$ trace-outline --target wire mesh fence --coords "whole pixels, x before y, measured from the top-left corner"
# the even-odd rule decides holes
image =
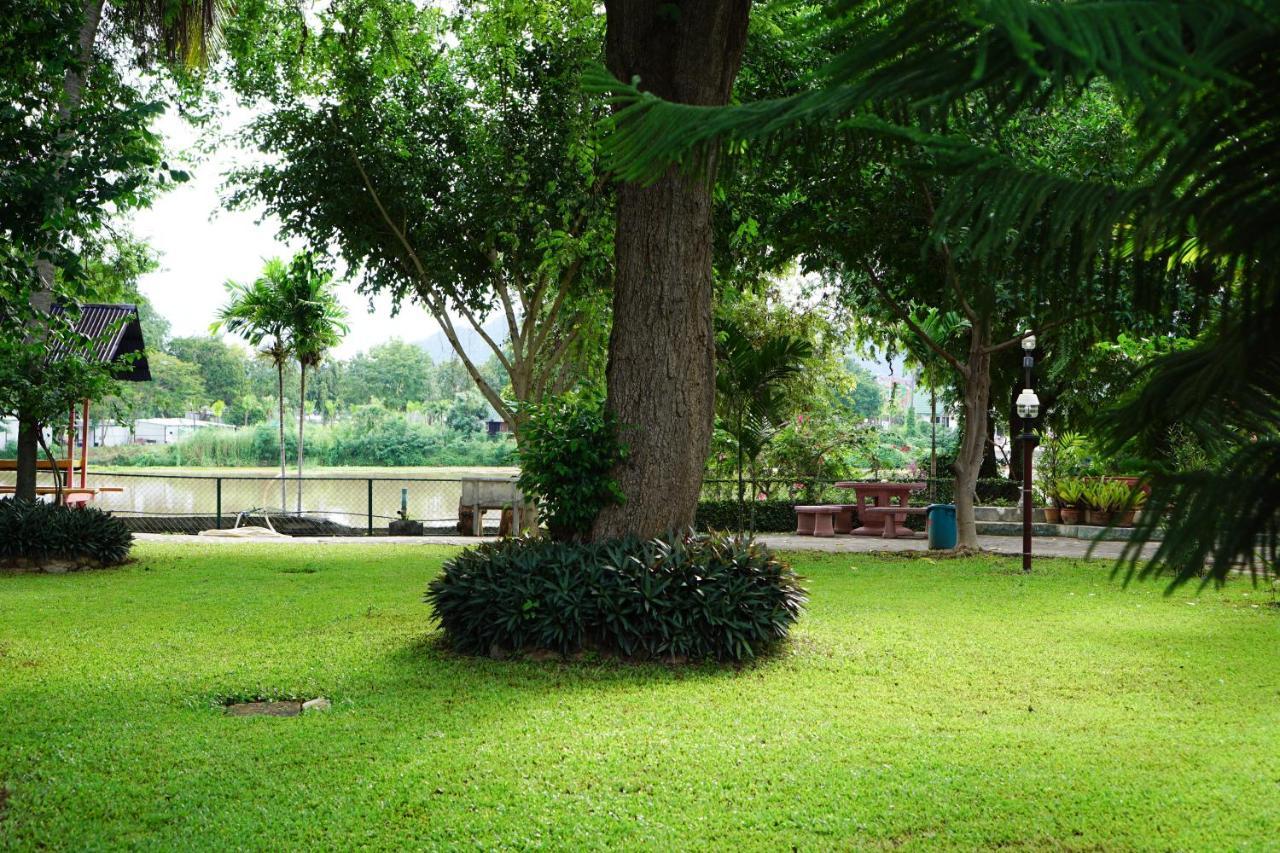
[[[197,533],[206,529],[267,525],[283,533],[298,535],[387,535],[389,524],[398,518],[403,494],[407,517],[422,523],[426,535],[449,535],[472,532],[469,516],[464,524],[460,505],[465,475],[423,476],[308,475],[302,479],[259,474],[124,472],[118,470],[89,472],[85,484],[91,488],[116,490],[98,492],[93,505],[114,513],[136,531]],[[784,528],[795,504],[848,503],[854,501],[853,490],[835,480],[800,476],[774,477],[745,483],[744,499],[777,516]],[[711,478],[704,480],[698,517],[718,517],[732,510],[739,494],[736,478]],[[925,487],[910,497],[911,504],[950,503],[954,496],[954,479],[917,478]],[[1018,499],[1018,484],[1005,480],[979,481],[976,487],[979,503],[1013,504]],[[502,509],[484,511],[481,528],[488,534],[502,530]],[[13,485],[14,472],[0,472],[0,484]]]
[[[85,484],[90,489],[119,489],[98,492],[92,504],[115,514],[137,531],[194,533],[206,529],[268,525],[283,533],[345,535],[387,535],[389,523],[398,518],[403,496],[407,518],[422,522],[426,533],[439,535],[459,533],[460,501],[464,477],[307,476],[303,478],[255,475],[220,475],[114,472],[89,472]],[[502,521],[501,509],[486,510],[482,521],[486,532],[497,532]],[[7,480],[0,480],[12,486],[13,474],[8,472]]]

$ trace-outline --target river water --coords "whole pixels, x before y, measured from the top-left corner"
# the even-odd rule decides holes
[[[439,525],[457,521],[462,478],[515,476],[515,468],[318,468],[305,471],[302,506],[305,514],[357,527],[365,526],[371,511],[379,528],[400,511],[402,489],[406,491],[409,518]],[[141,468],[95,469],[91,464],[87,485],[121,487],[120,493],[105,492],[98,495],[95,505],[122,515],[215,515],[220,491],[223,515],[254,509],[281,509],[280,474],[267,468]],[[298,486],[294,470],[285,481],[284,505],[290,513],[297,509]],[[13,472],[0,472],[0,483],[13,484]],[[48,474],[40,475],[42,484],[51,482]]]

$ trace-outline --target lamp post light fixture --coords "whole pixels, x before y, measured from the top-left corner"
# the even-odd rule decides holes
[[[1023,446],[1023,485],[1022,492],[1023,514],[1023,571],[1030,573],[1032,564],[1032,517],[1033,511],[1032,488],[1032,473],[1033,455],[1036,439],[1032,431],[1032,423],[1040,414],[1040,402],[1033,388],[1033,375],[1034,359],[1032,354],[1036,346],[1035,335],[1028,334],[1022,339],[1024,379],[1023,388],[1016,399],[1015,408],[1022,425],[1021,441]]]

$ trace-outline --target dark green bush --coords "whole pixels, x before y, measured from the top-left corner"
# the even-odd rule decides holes
[[[732,537],[687,535],[658,540],[625,539],[593,544],[558,542],[547,539],[509,539],[470,548],[447,562],[442,575],[430,583],[426,598],[456,651],[475,654],[543,649],[569,654],[585,647],[642,659],[678,657],[737,661],[752,657],[773,642],[785,637],[807,598],[797,576],[763,546]]]
[[[542,518],[553,538],[563,540],[579,537],[589,532],[597,515],[604,507],[623,502],[624,496],[610,472],[625,456],[625,449],[619,440],[617,425],[598,394],[571,392],[538,404],[525,404],[522,409],[523,426],[518,454],[521,471],[519,483],[523,493],[536,499]]]
[[[788,500],[770,500],[755,502],[755,528],[757,532],[792,532],[796,527],[795,506],[797,502]],[[734,500],[705,500],[698,503],[695,519],[695,526],[700,530],[733,530],[738,522],[738,503]]]
[[[3,499],[0,503],[0,560],[24,559],[39,561],[50,559],[73,560],[87,558],[106,564],[121,563],[128,555],[132,544],[132,535],[118,519],[96,508],[73,509],[41,501],[26,501]]]

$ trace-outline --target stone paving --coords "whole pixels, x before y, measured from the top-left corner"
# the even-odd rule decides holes
[[[275,544],[305,544],[317,546],[344,544],[359,544],[374,547],[381,545],[440,545],[463,546],[494,539],[457,536],[397,537],[387,536],[363,537],[203,536],[136,533],[135,540],[184,544],[206,544],[234,546],[242,543]],[[925,539],[891,539],[846,535],[827,538],[770,533],[757,535],[757,539],[773,548],[783,551],[809,551],[849,553],[926,551],[928,547]],[[1121,553],[1125,543],[1114,541],[1097,542],[1090,553],[1090,542],[1078,539],[1059,537],[1033,537],[1033,555],[1045,557],[1091,558],[1113,560]],[[1010,555],[1021,555],[1022,538],[1009,536],[979,535],[979,545],[985,551]],[[1157,545],[1149,543],[1143,547],[1143,557],[1150,557]]]

